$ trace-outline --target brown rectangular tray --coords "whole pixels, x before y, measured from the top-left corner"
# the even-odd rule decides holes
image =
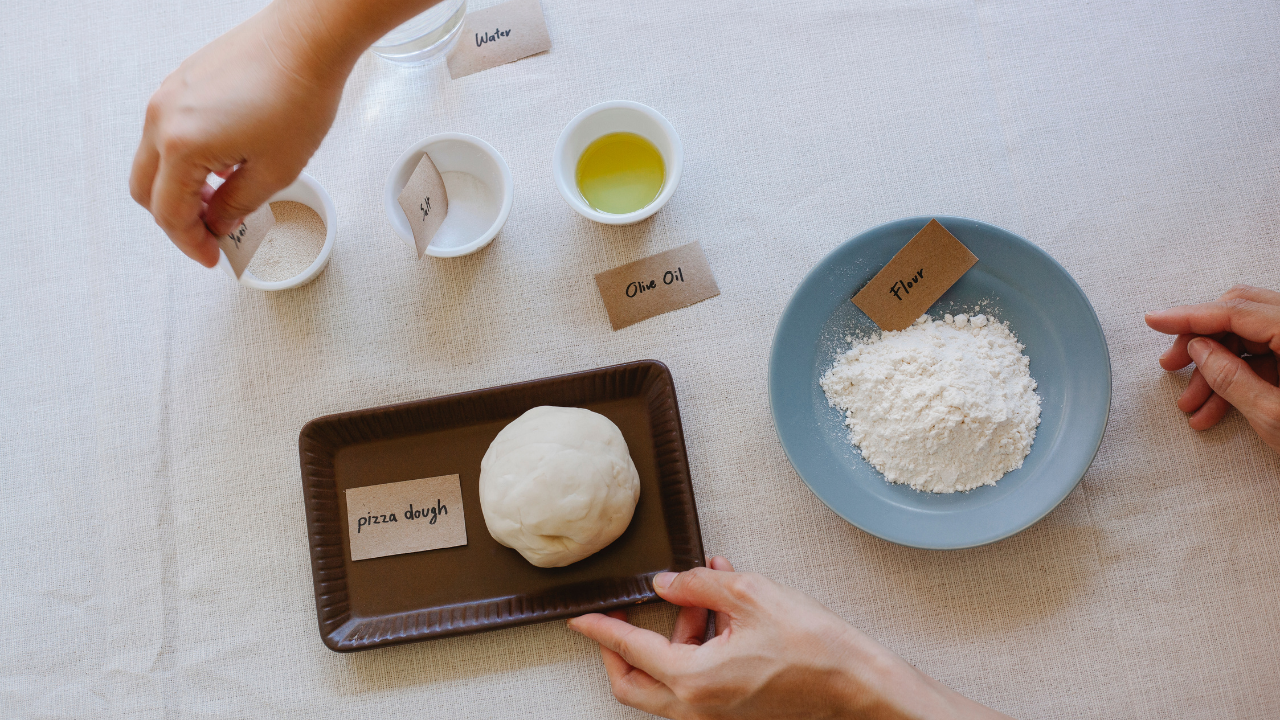
[[[551,620],[657,600],[650,580],[658,572],[688,570],[705,562],[673,380],[667,367],[658,361],[637,362],[494,388],[326,416],[307,422],[299,438],[304,497],[320,633],[327,648],[345,652]],[[563,568],[539,569],[490,537],[479,505],[478,484],[481,458],[500,429],[527,410],[542,405],[584,407],[608,417],[622,432],[639,475],[642,491],[630,526],[615,542],[592,556]],[[460,475],[468,545],[351,562],[345,489],[442,475]]]

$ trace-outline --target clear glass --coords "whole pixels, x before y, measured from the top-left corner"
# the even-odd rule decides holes
[[[410,64],[420,64],[441,56],[457,39],[467,7],[467,0],[443,0],[435,5],[394,29],[374,44],[371,49],[377,55],[392,62]]]

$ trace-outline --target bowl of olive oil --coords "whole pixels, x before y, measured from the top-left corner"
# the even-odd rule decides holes
[[[653,108],[631,101],[610,101],[590,107],[574,118],[561,133],[553,155],[553,175],[560,193],[573,209],[588,219],[607,224],[632,224],[653,215],[667,202],[678,184],[682,168],[683,152],[681,141],[670,123]]]

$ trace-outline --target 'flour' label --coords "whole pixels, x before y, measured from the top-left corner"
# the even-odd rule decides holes
[[[276,222],[269,203],[265,203],[257,210],[245,217],[242,222],[233,232],[218,236],[218,244],[227,258],[237,278],[239,278],[249,264],[254,254],[270,229]]]
[[[904,330],[928,310],[954,283],[977,262],[977,257],[934,218],[921,230],[891,259],[889,263],[852,298],[852,302],[884,331]]]
[[[408,220],[414,237],[418,258],[421,259],[430,243],[444,221],[448,211],[448,200],[443,178],[428,154],[424,152],[417,166],[397,199]]]
[[[504,3],[466,14],[458,41],[447,57],[447,65],[451,78],[455,79],[542,52],[550,50],[550,40],[540,0],[510,0]]]
[[[706,258],[699,243],[695,242],[597,274],[595,278],[612,326],[615,331],[657,315],[685,307],[718,295],[719,290]]]
[[[459,475],[443,476],[349,489],[345,491],[352,561],[458,546],[467,544]]]

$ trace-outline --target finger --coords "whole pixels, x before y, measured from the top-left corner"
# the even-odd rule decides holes
[[[1186,351],[1186,345],[1193,339],[1201,335],[1187,333],[1178,335],[1173,344],[1160,358],[1160,365],[1167,371],[1176,371],[1184,368],[1193,362],[1190,356]],[[1228,338],[1235,338],[1235,342],[1239,342],[1238,338],[1230,333],[1217,333],[1209,336],[1210,337],[1221,342]]]
[[[619,702],[651,714],[670,717],[669,708],[678,701],[669,688],[644,671],[631,666],[622,656],[601,645],[601,656],[614,696]]]
[[[569,627],[618,654],[630,665],[643,670],[659,681],[666,682],[673,672],[678,672],[686,665],[686,655],[681,650],[692,651],[688,645],[674,645],[664,637],[654,632],[634,626],[620,619],[600,614],[588,614],[569,621]]]
[[[158,224],[184,253],[206,267],[212,267],[217,264],[219,256],[216,240],[204,223],[202,217],[203,204],[199,195],[208,171],[182,159],[162,156],[151,194],[151,211]]]
[[[622,656],[607,647],[600,645],[601,657],[614,695],[620,702],[652,714],[662,714],[676,699],[669,689],[646,672],[631,665]],[[606,613],[608,617],[624,621],[628,618],[624,609]]]
[[[678,614],[672,634],[671,642],[675,644],[698,645],[702,644],[706,634],[708,618],[708,611],[702,608],[690,607],[683,607]]]
[[[211,229],[218,233],[229,232],[241,222],[243,218],[256,210],[275,193],[291,181],[280,182],[262,163],[245,162],[234,170],[213,194],[209,202],[208,213],[205,219]]]
[[[1270,348],[1264,344],[1247,340],[1243,340],[1241,344],[1243,345],[1243,351],[1253,355],[1257,355],[1270,354]]]
[[[612,682],[615,676],[621,676],[634,669],[631,665],[624,660],[621,656],[602,645],[600,647],[603,663]],[[627,614],[625,610],[607,612],[606,616],[624,621],[627,621]],[[570,626],[572,629],[572,619]]]
[[[726,572],[733,572],[734,568],[730,561],[723,556],[715,556],[709,561],[708,566],[715,570]]]
[[[600,646],[603,661],[607,671],[612,678],[615,670],[611,670],[611,666],[616,666],[617,672],[625,672],[633,668],[632,666],[624,660],[616,653],[603,646]],[[624,609],[607,612],[608,617],[624,621],[628,620],[626,609]],[[573,624],[575,619],[570,619],[567,624],[571,631],[575,629]]]
[[[1193,362],[1186,351],[1186,344],[1197,335],[1190,334],[1179,334],[1171,346],[1159,359],[1159,363],[1164,370],[1172,372],[1182,369]]]
[[[1231,353],[1218,343],[1207,338],[1197,338],[1188,343],[1188,351],[1210,387],[1227,402],[1239,409],[1246,418],[1252,421],[1270,418],[1280,413],[1280,390],[1258,376],[1245,360]]]
[[[1220,395],[1213,393],[1200,408],[1195,411],[1188,420],[1189,426],[1193,429],[1199,431],[1206,430],[1212,427],[1222,420],[1231,409],[1231,405]]]
[[[749,599],[749,589],[745,587],[745,576],[733,572],[719,571],[704,567],[699,567],[680,573],[660,573],[654,577],[653,583],[656,591],[663,599],[676,605],[702,607],[732,616],[746,611],[746,604]]]
[[[1273,386],[1280,384],[1280,373],[1278,373],[1277,360],[1277,356],[1268,354],[1269,355],[1256,355],[1245,359],[1253,371],[1261,378],[1269,384]]]
[[[718,637],[726,633],[730,628],[730,619],[728,615],[724,613],[717,612],[714,616],[714,636]],[[714,556],[710,561],[708,565],[714,570],[726,572],[734,572],[734,567],[728,559],[723,556]]]
[[[1213,390],[1197,368],[1193,373],[1187,387],[1177,401],[1177,408],[1185,413],[1193,413],[1200,409],[1213,394]]]
[[[635,668],[624,660],[621,656],[609,649],[603,646],[599,646],[601,653],[603,663],[611,681],[616,677],[621,677]]]
[[[151,194],[160,158],[159,153],[152,138],[152,133],[145,128],[143,137],[135,154],[131,170],[129,184],[131,196],[140,205],[150,211]]]
[[[1146,322],[1151,328],[1167,334],[1178,334],[1211,335],[1230,332],[1245,340],[1264,344],[1273,352],[1280,351],[1280,306],[1260,303],[1249,300],[1234,299],[1179,307],[1146,315]]]
[[[1272,290],[1246,285],[1236,285],[1221,296],[1219,300],[1227,300],[1240,299],[1265,304],[1280,305],[1280,293]]]
[[[1219,337],[1215,335],[1212,339],[1217,341],[1233,354],[1238,355],[1242,355],[1245,351],[1245,341],[1235,334],[1228,333]]]

